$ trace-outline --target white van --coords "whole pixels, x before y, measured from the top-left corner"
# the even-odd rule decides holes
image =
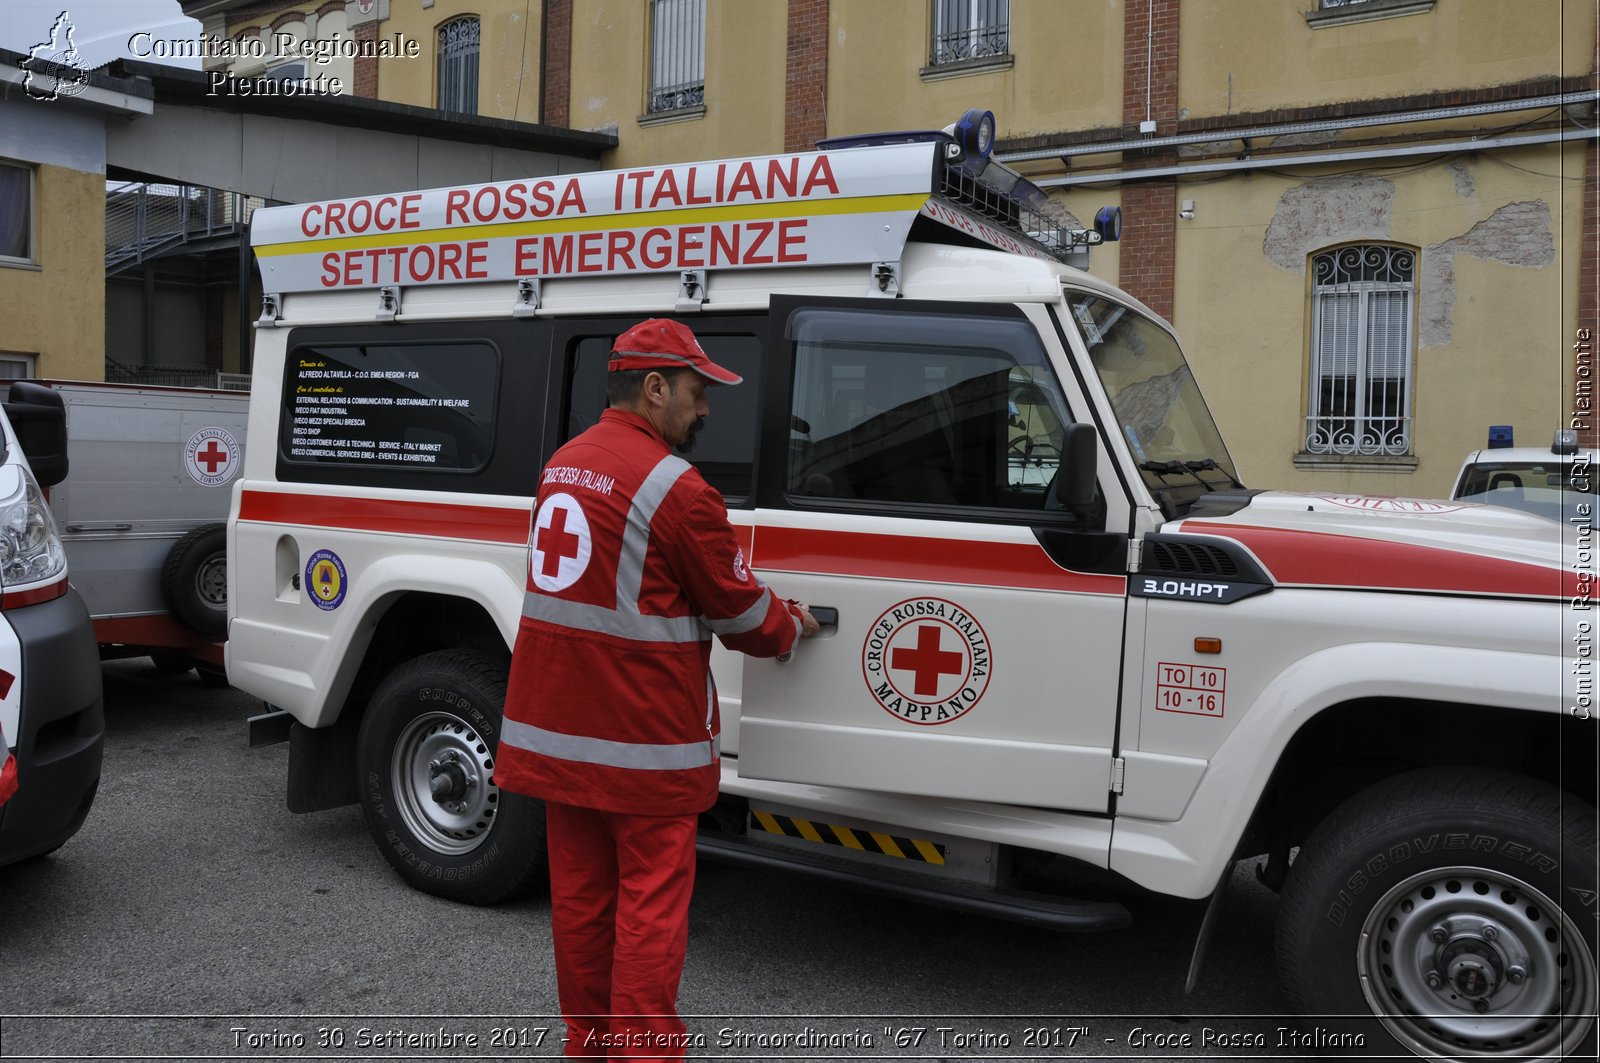
[[[1115,929],[1130,919],[1121,904],[1042,892],[1032,871],[1065,856],[1175,897],[1216,899],[1237,860],[1264,853],[1263,879],[1284,895],[1279,950],[1287,991],[1337,1043],[1430,1055],[1547,1056],[1595,1042],[1595,735],[1587,654],[1560,634],[1588,587],[1558,526],[1526,514],[1442,501],[1246,490],[1167,322],[1074,264],[1119,222],[1109,211],[1090,230],[1053,212],[1038,188],[988,158],[981,113],[948,131],[887,135],[807,153],[501,182],[258,210],[252,234],[267,294],[257,333],[249,451],[230,522],[228,679],[282,710],[253,722],[253,739],[290,738],[289,807],[305,811],[359,801],[384,857],[416,887],[466,902],[491,903],[538,883],[544,867],[540,808],[496,789],[493,772],[506,670],[527,580],[530,497],[546,457],[600,414],[612,338],[647,316],[677,315],[744,385],[718,391],[691,459],[724,495],[747,559],[780,593],[810,603],[825,628],[786,664],[713,652],[723,720],[722,802],[705,818],[702,853],[832,877],[927,902],[1074,930]]]
[[[249,395],[240,391],[72,381],[39,381],[62,398],[72,445],[72,473],[53,490],[52,499],[75,586],[89,610],[103,658],[151,654],[160,665],[182,670],[202,664],[202,676],[220,676],[223,660],[221,642],[226,632],[226,524],[233,482],[242,468]]]
[[[10,864],[58,849],[77,832],[90,811],[100,779],[104,729],[99,663],[91,625],[82,601],[69,584],[65,553],[44,491],[64,477],[67,470],[67,435],[60,396],[32,382],[14,383],[0,413],[0,657],[0,778],[6,778],[0,798],[0,865]]]

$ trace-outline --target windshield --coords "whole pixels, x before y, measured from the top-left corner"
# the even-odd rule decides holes
[[[1465,470],[1455,493],[1455,499],[1503,506],[1578,525],[1594,526],[1597,505],[1596,478],[1590,474],[1589,463],[1568,465],[1560,456],[1553,456],[1547,461],[1480,461]]]
[[[1147,483],[1169,517],[1175,517],[1199,496],[1222,487],[1239,487],[1237,472],[1176,340],[1165,328],[1127,306],[1093,294],[1067,292],[1067,302],[1094,367],[1109,398],[1121,430]]]

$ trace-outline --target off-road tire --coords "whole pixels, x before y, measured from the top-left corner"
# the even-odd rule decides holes
[[[453,650],[428,654],[398,666],[374,689],[357,737],[358,788],[368,828],[387,861],[415,888],[444,898],[477,905],[497,904],[534,891],[548,882],[544,808],[540,801],[499,790],[493,779],[507,679],[505,664],[484,653]],[[446,788],[441,796],[433,792],[435,778]]]
[[[1278,967],[1285,992],[1305,1018],[1300,1047],[1331,1055],[1409,1052],[1432,1059],[1505,1054],[1521,1059],[1593,1058],[1596,1041],[1596,825],[1594,808],[1543,783],[1506,772],[1463,768],[1418,771],[1386,780],[1352,797],[1312,832],[1298,852],[1283,890],[1278,928]]]
[[[226,547],[226,527],[221,524],[208,524],[193,529],[178,540],[167,554],[160,577],[160,592],[169,610],[187,627],[209,638],[224,638],[227,630]]]

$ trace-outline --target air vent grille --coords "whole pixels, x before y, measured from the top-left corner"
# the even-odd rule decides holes
[[[1229,552],[1218,546],[1205,543],[1165,541],[1152,539],[1146,541],[1143,553],[1142,571],[1151,574],[1200,575],[1222,579],[1236,578],[1240,575],[1238,567]]]

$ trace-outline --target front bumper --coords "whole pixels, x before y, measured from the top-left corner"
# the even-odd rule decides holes
[[[99,656],[87,610],[75,590],[61,597],[1,613],[0,622],[10,624],[21,646],[23,667],[19,733],[15,752],[18,762],[19,791],[0,810],[0,866],[56,849],[75,834],[88,815],[99,782],[105,731]]]

